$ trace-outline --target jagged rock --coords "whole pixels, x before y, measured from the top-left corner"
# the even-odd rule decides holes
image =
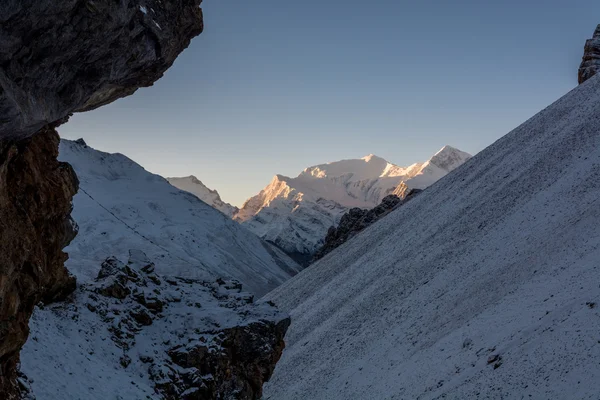
[[[343,215],[337,228],[333,226],[330,227],[326,236],[324,245],[314,255],[313,262],[323,257],[334,249],[347,241],[352,237],[387,214],[399,205],[404,204],[423,190],[417,189],[409,189],[406,185],[401,183],[395,191],[399,195],[393,194],[386,196],[378,206],[370,210],[366,210],[358,208],[349,209],[349,212]]]
[[[75,282],[63,265],[68,256],[62,250],[75,236],[76,226],[70,217],[72,198],[78,187],[78,181],[71,167],[57,161],[59,138],[54,129],[48,128],[34,136],[23,140],[0,140],[0,369],[0,399],[16,399],[18,391],[16,366],[19,360],[19,351],[28,337],[28,322],[35,305],[40,301],[49,302],[64,297],[75,288]]]
[[[57,1],[41,0],[7,0],[0,3],[0,133],[0,137],[24,137],[33,134],[49,123],[61,123],[73,112],[88,111],[134,93],[138,88],[152,85],[172,64],[176,58],[203,29],[202,11],[199,7],[201,0],[90,1],[68,0]]]
[[[73,142],[83,147],[87,147],[87,143],[85,142],[83,138],[80,138],[76,140]]]
[[[406,183],[402,182],[390,193],[390,195],[394,195],[400,198],[400,200],[405,200],[413,196],[414,196],[422,191],[422,189],[413,188],[411,189]],[[382,203],[384,199],[383,198]]]
[[[152,85],[172,64],[177,56],[203,28],[200,0],[144,0],[143,4],[129,0],[115,1],[67,0],[61,1],[37,0],[7,0],[0,3],[0,366],[0,399],[12,399],[18,396],[16,369],[20,349],[27,338],[28,322],[35,304],[41,300],[47,302],[64,298],[75,288],[75,282],[63,266],[66,256],[62,250],[76,235],[75,225],[70,217],[72,196],[77,192],[77,179],[70,165],[58,162],[58,136],[54,128],[67,120],[72,113],[91,110],[133,93],[140,87]]]
[[[594,33],[592,38],[587,40],[585,44],[583,58],[578,73],[578,78],[579,84],[581,84],[595,75],[600,67],[600,25],[598,25]]]
[[[168,400],[249,399],[260,399],[263,383],[269,379],[285,347],[284,336],[290,324],[289,317],[279,313],[272,303],[252,304],[252,296],[243,292],[241,284],[235,280],[221,279],[211,282],[175,277],[157,277],[160,283],[156,283],[141,270],[152,263],[143,252],[131,250],[129,264],[124,264],[114,257],[105,260],[95,282],[81,285],[76,293],[77,303],[86,304],[86,308],[79,309],[75,304],[71,307],[72,313],[65,316],[64,321],[81,320],[92,321],[89,327],[84,323],[79,323],[77,330],[96,338],[100,333],[99,328],[104,322],[118,351],[97,350],[101,353],[122,352],[118,361],[122,368],[147,374],[161,397]],[[115,282],[119,283],[123,295],[115,296],[113,290],[108,290]],[[57,312],[64,313],[63,307],[56,305]],[[91,313],[94,317],[84,317],[81,313]],[[204,309],[199,300],[209,306]]]
[[[284,347],[283,338],[290,324],[290,319],[286,318],[278,322],[268,321],[262,321],[250,324],[246,326],[222,330],[216,334],[216,338],[211,344],[197,343],[185,346],[180,346],[170,349],[168,353],[175,364],[183,368],[196,370],[192,373],[180,375],[180,380],[171,382],[161,389],[168,394],[167,399],[203,400],[228,398],[241,399],[260,399],[262,395],[262,385],[271,376]],[[212,376],[204,381],[204,385],[199,388],[194,383],[199,376]],[[186,394],[181,397],[176,396],[177,392]]]

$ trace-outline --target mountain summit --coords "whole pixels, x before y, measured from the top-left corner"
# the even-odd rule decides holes
[[[278,175],[257,195],[247,200],[233,218],[261,237],[277,245],[300,261],[304,258],[309,258],[321,245],[329,227],[338,224],[342,215],[354,207],[369,209],[378,205],[384,197],[392,193],[402,183],[410,188],[424,189],[469,159],[471,155],[447,145],[426,162],[413,164],[406,167],[401,167],[373,154],[357,159],[349,159],[313,166],[305,169],[295,179]]]
[[[238,208],[222,201],[222,200],[218,192],[209,188],[200,181],[199,179],[192,175],[185,177],[179,177],[166,178],[169,183],[179,189],[191,193],[207,204],[209,205],[231,218],[234,214],[238,212]]]

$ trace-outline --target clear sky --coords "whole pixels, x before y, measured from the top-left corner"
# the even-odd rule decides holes
[[[95,111],[74,116],[69,123],[60,128],[61,136],[72,139],[83,137],[94,149],[123,153],[152,172],[167,176],[194,175],[220,192],[224,200],[238,205],[262,189],[276,173],[295,177],[306,166],[373,153],[402,166],[425,160],[446,143],[475,154],[577,85],[577,71],[585,42],[600,21],[600,4],[595,0],[507,0],[503,1],[391,0],[357,1],[353,0],[255,1],[204,0],[205,30],[156,85]]]

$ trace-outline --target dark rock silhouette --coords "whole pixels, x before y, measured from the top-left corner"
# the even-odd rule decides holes
[[[313,261],[320,259],[364,229],[392,211],[392,210],[408,201],[423,190],[417,189],[409,189],[405,184],[401,184],[394,192],[400,195],[394,194],[386,196],[378,206],[370,210],[355,208],[350,209],[348,213],[344,214],[341,219],[337,228],[333,226],[329,228],[324,244],[314,255]]]
[[[600,25],[598,25],[594,33],[592,38],[587,40],[585,44],[583,58],[578,73],[578,78],[579,84],[581,84],[595,75],[600,67]]]
[[[140,87],[151,86],[171,66],[175,59],[204,28],[199,0],[146,0],[143,6],[131,0],[105,2],[91,1],[6,0],[0,3],[0,298],[0,399],[16,399],[19,395],[16,381],[20,347],[27,340],[29,319],[36,303],[63,298],[76,287],[63,264],[67,257],[62,250],[75,236],[76,231],[70,218],[71,200],[78,188],[77,178],[69,165],[57,161],[59,138],[54,128],[67,120],[72,113],[91,110],[133,93]]]

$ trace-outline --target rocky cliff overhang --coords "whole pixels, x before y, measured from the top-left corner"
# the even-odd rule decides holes
[[[60,122],[72,113],[91,110],[133,93],[140,87],[151,86],[173,63],[176,58],[204,28],[200,0],[63,0],[59,1],[41,0],[3,0],[0,4],[0,138],[6,137],[17,138],[30,136],[47,124]]]
[[[67,257],[62,250],[76,234],[70,215],[72,197],[76,193],[78,182],[70,166],[57,161],[59,137],[54,128],[65,121],[72,113],[91,110],[133,93],[140,87],[152,85],[173,63],[176,58],[203,29],[201,0],[143,0],[135,2],[128,0],[2,0],[0,4],[0,399],[19,399],[19,390],[16,379],[20,348],[27,339],[29,319],[35,305],[41,301],[50,301],[63,297],[76,287],[63,265]]]
[[[583,58],[578,73],[578,79],[580,85],[595,75],[600,67],[600,25],[598,25],[592,38],[587,40],[585,44]]]

